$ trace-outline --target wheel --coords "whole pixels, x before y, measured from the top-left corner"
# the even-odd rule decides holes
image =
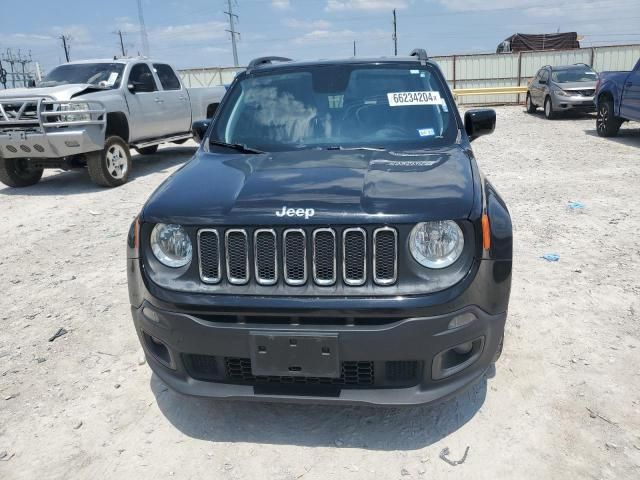
[[[537,106],[533,104],[531,97],[529,93],[527,93],[526,100],[526,112],[532,114],[530,113],[535,113],[537,110]]]
[[[152,146],[141,148],[136,148],[136,150],[139,154],[144,155],[149,155],[154,154],[156,153],[158,149],[158,145],[154,145]]]
[[[121,138],[117,136],[111,136],[106,139],[104,150],[90,154],[87,160],[87,164],[89,175],[93,182],[100,186],[109,187],[114,187],[119,186],[127,182],[129,173],[131,169],[131,158],[129,148],[125,141]]]
[[[498,347],[494,355],[493,362],[494,363],[496,363],[499,359],[501,356],[503,350],[504,338],[504,334],[500,339]]]
[[[30,166],[28,159],[16,158],[9,158],[11,159],[0,158],[0,181],[8,186],[16,188],[30,186],[36,184],[41,178],[43,174],[43,169]]]
[[[613,101],[610,99],[604,99],[599,102],[597,114],[596,125],[597,134],[602,137],[611,137],[616,136],[622,123],[620,119],[614,116],[613,111],[614,113]]]
[[[551,120],[555,118],[556,116],[555,111],[554,113],[552,102],[550,97],[546,97],[544,105],[544,113],[546,118]]]

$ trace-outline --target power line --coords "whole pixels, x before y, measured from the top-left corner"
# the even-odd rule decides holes
[[[150,57],[150,51],[147,32],[144,20],[143,9],[142,4],[142,0],[137,0],[138,8],[138,12],[140,31],[141,41],[143,52],[146,57]]]
[[[229,24],[230,28],[226,31],[231,34],[232,48],[233,49],[234,67],[239,65],[237,49],[236,40],[236,36],[241,34],[235,30],[234,21],[234,17],[237,21],[240,18],[235,14],[233,13],[232,4],[232,0],[227,0],[228,4],[228,11],[223,12],[229,16]]]

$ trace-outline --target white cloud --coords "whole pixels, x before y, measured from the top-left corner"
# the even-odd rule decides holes
[[[294,39],[294,44],[303,45],[309,44],[318,45],[336,44],[356,40],[360,42],[370,40],[375,40],[380,38],[389,36],[389,33],[381,30],[355,31],[348,29],[338,30],[316,29]]]
[[[330,11],[359,10],[369,11],[376,10],[384,10],[386,9],[391,10],[395,8],[400,9],[406,8],[408,4],[407,0],[327,0],[327,5],[325,10]]]
[[[273,8],[279,9],[282,10],[286,10],[291,8],[291,4],[290,0],[271,0],[271,4]]]
[[[282,24],[290,28],[297,29],[327,29],[331,26],[330,22],[323,20],[309,20],[311,21],[304,20],[300,20],[293,18],[287,18],[282,20]]]

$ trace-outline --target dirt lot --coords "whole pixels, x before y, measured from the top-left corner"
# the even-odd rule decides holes
[[[0,320],[0,477],[4,480],[46,478],[275,478],[279,479],[376,478],[554,478],[640,478],[640,132],[636,125],[627,126],[618,139],[602,139],[595,136],[593,116],[552,121],[524,114],[521,107],[498,107],[498,133],[473,143],[480,165],[508,202],[514,220],[515,244],[514,279],[504,354],[496,369],[461,396],[438,406],[396,409],[232,403],[185,397],[168,390],[144,364],[130,318],[125,273],[125,237],[130,222],[152,190],[194,152],[192,147],[170,147],[153,156],[136,159],[134,180],[122,188],[107,190],[92,186],[85,172],[51,172],[36,186],[22,190],[0,189]],[[460,459],[468,445],[466,462],[453,467],[438,457],[447,446],[452,460]],[[47,340],[62,326],[69,332],[51,343]],[[560,255],[559,262],[547,262],[540,256],[551,252]],[[568,202],[580,202],[584,208],[571,209]]]

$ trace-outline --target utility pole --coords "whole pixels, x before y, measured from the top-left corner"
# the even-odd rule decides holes
[[[8,48],[6,52],[6,54],[2,59],[10,64],[11,72],[11,78],[12,88],[16,87],[15,77],[15,73],[14,64],[17,63],[17,59],[14,56],[12,51]]]
[[[238,19],[237,15],[233,13],[232,6],[232,0],[227,0],[228,4],[228,11],[223,12],[229,16],[229,24],[230,28],[226,31],[231,34],[232,48],[233,50],[234,66],[239,66],[237,49],[236,40],[236,36],[241,34],[235,30],[234,19]]]
[[[394,44],[394,54],[396,57],[398,53],[397,42],[397,26],[396,9],[393,9],[393,36],[392,36]]]
[[[66,61],[67,62],[71,61],[70,60],[70,46],[68,43],[71,39],[70,37],[63,34],[59,37],[62,41],[63,47],[65,53]]]
[[[141,41],[143,53],[146,57],[150,57],[150,51],[148,39],[143,13],[142,0],[138,0],[138,14],[139,20]]]
[[[6,71],[2,65],[2,63],[3,57],[0,57],[0,82],[3,86],[4,89],[6,89],[7,72]]]
[[[354,39],[353,44],[353,56],[356,57],[356,42]]]
[[[114,32],[115,34],[119,36],[120,43],[122,55],[124,57],[126,57],[126,52],[123,40],[123,34],[121,30],[116,31],[118,32]]]
[[[31,55],[31,51],[29,51],[29,57],[22,57],[21,52],[22,51],[18,50],[18,56],[17,63],[21,64],[22,68],[22,78],[24,87],[28,87],[27,73],[26,72],[25,65],[31,63],[32,61]]]

